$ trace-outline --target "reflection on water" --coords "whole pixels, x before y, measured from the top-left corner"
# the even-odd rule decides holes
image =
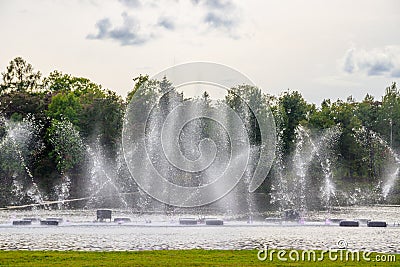
[[[130,217],[133,222],[124,224],[110,223],[95,223],[95,210],[35,211],[0,211],[0,249],[5,250],[19,249],[34,250],[141,250],[168,249],[191,249],[195,248],[210,249],[251,249],[266,245],[272,248],[325,249],[335,246],[338,240],[346,240],[350,249],[357,249],[396,253],[400,253],[400,227],[393,227],[394,223],[400,222],[399,207],[389,207],[376,206],[372,207],[355,207],[338,210],[331,214],[321,213],[308,214],[308,218],[303,226],[296,223],[277,224],[260,221],[249,224],[245,221],[232,221],[224,217],[225,222],[224,226],[179,226],[178,221],[179,216],[151,215],[138,216],[127,211],[114,211],[113,217]],[[333,224],[326,226],[323,222],[325,218],[339,218],[383,220],[389,222],[389,228],[369,228],[364,225],[356,228],[344,228]],[[25,217],[62,217],[65,221],[59,226],[12,226],[11,221]]]

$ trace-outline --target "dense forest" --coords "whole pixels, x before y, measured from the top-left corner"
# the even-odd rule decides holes
[[[55,70],[45,77],[22,58],[18,57],[11,61],[2,74],[2,82],[0,86],[0,185],[0,206],[30,202],[26,197],[21,199],[9,198],[15,194],[15,177],[24,177],[18,181],[29,183],[33,179],[41,191],[46,192],[47,199],[54,199],[56,185],[67,176],[71,188],[69,197],[74,198],[87,196],[81,189],[86,183],[85,165],[90,159],[85,150],[85,144],[95,144],[100,147],[104,157],[110,162],[115,161],[119,154],[124,115],[127,104],[141,85],[150,79],[147,75],[140,75],[133,79],[133,88],[124,98],[86,78],[77,77]],[[335,168],[332,175],[337,184],[355,183],[366,184],[374,184],[383,179],[390,163],[399,164],[389,153],[400,150],[400,94],[395,83],[381,89],[384,97],[377,99],[367,94],[362,101],[357,101],[350,96],[345,101],[325,99],[320,105],[307,102],[298,91],[288,90],[277,96],[263,94],[260,89],[252,86],[240,86],[231,90],[226,98],[228,105],[235,106],[234,94],[248,100],[268,103],[274,116],[277,127],[280,161],[284,163],[292,160],[300,126],[308,130],[312,136],[318,136],[325,130],[334,127],[340,129],[333,151]],[[30,135],[30,141],[25,144],[26,148],[20,147],[18,151],[9,144],[10,127],[21,122],[35,130],[34,136]],[[400,191],[398,183],[391,195],[391,203],[400,203]],[[267,180],[259,190],[270,192],[272,178]],[[205,92],[202,97],[206,99],[209,95]],[[121,173],[121,177],[128,174]],[[272,171],[269,176],[274,176]]]

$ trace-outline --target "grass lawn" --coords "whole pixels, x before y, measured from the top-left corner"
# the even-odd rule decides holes
[[[257,250],[243,250],[239,251],[219,250],[163,250],[159,251],[121,252],[89,252],[67,251],[0,251],[0,266],[161,266],[264,266],[363,266],[400,266],[400,254],[396,255],[395,262],[377,262],[377,257],[388,256],[384,254],[373,253],[368,257],[372,260],[368,262],[363,260],[357,261],[331,261],[326,253],[325,261],[313,262],[291,261],[283,262],[278,260],[275,253],[273,261],[260,261],[257,256]],[[320,255],[321,252],[317,252],[317,260]],[[285,257],[289,258],[288,251]],[[298,251],[301,257],[301,251]]]

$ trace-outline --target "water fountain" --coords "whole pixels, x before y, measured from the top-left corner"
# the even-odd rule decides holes
[[[52,120],[52,127],[49,136],[49,140],[54,149],[55,159],[56,157],[57,168],[60,174],[59,178],[54,182],[52,196],[58,207],[60,209],[68,208],[68,202],[64,202],[69,199],[70,195],[71,180],[67,171],[72,166],[77,162],[82,161],[82,151],[84,147],[83,141],[78,131],[72,123],[65,119],[60,120],[62,121]]]
[[[99,140],[95,139],[90,145],[85,145],[88,162],[89,189],[87,196],[88,200],[86,208],[99,208],[103,206],[126,209],[134,209],[139,212],[160,212],[166,215],[184,213],[198,214],[213,213],[228,215],[232,218],[246,218],[250,223],[255,215],[263,211],[257,204],[254,193],[250,193],[247,189],[254,169],[253,164],[259,153],[257,145],[250,146],[250,152],[249,161],[240,181],[235,188],[217,202],[200,208],[192,209],[183,209],[157,202],[136,186],[124,187],[119,181],[119,170],[124,160],[121,152],[115,161],[109,160],[99,144]],[[181,130],[179,137],[179,145],[184,156],[192,160],[199,158],[199,145],[205,137],[213,140],[220,152],[212,165],[203,172],[198,171],[187,173],[169,164],[169,160],[162,149],[169,149],[158,145],[163,137],[160,129],[164,129],[164,134],[173,134],[177,125],[187,115],[177,112],[176,108],[184,102],[191,107],[189,117],[195,117],[195,114],[206,114],[212,109],[217,108],[222,102],[210,101],[205,105],[202,98],[192,99],[184,99],[180,92],[171,97],[166,104],[161,101],[159,109],[155,109],[148,119],[146,141],[147,150],[154,166],[157,166],[160,173],[164,173],[169,181],[184,186],[202,186],[210,183],[226,168],[227,152],[231,145],[230,141],[223,128],[218,124],[212,124],[208,118],[196,118],[188,122]],[[292,162],[293,168],[279,164],[275,165],[278,170],[275,174],[280,180],[272,185],[272,201],[280,202],[279,211],[289,210],[299,211],[304,217],[310,208],[310,198],[318,199],[321,208],[329,211],[333,205],[339,206],[336,186],[333,181],[332,172],[334,158],[331,154],[339,129],[335,127],[326,130],[317,137],[313,136],[309,130],[301,126],[296,129],[297,139]],[[1,145],[11,144],[16,153],[25,173],[32,180],[32,186],[27,188],[15,175],[13,182],[15,195],[21,197],[27,196],[35,203],[44,203],[47,197],[40,192],[26,163],[27,146],[35,131],[33,124],[26,122],[13,124],[6,121],[7,130],[2,139]],[[385,148],[395,161],[397,167],[382,184],[382,195],[385,199],[389,194],[398,177],[399,167],[399,157],[377,134],[373,133],[373,139]],[[66,207],[63,201],[68,200],[70,193],[71,180],[66,173],[60,182],[54,186],[57,198],[59,209]],[[240,115],[245,128],[249,128],[251,114],[243,107],[244,112]],[[317,164],[320,178],[319,183],[314,183],[309,179],[314,179],[309,173]],[[218,109],[222,116],[222,124],[229,125],[231,119],[224,109]],[[236,142],[245,143],[249,133],[236,136]],[[146,165],[137,170],[145,175],[149,166]],[[163,112],[176,113],[165,122],[167,118]],[[189,168],[191,162],[182,169]],[[207,132],[205,128],[213,130]],[[165,191],[166,187],[159,190]],[[319,186],[317,191],[315,185]]]
[[[39,188],[31,171],[29,165],[30,160],[32,160],[32,155],[39,152],[43,148],[43,144],[37,134],[41,127],[33,123],[33,118],[27,118],[20,122],[15,122],[3,119],[4,133],[0,143],[0,156],[4,173],[3,172],[4,177],[12,177],[12,180],[3,181],[4,188],[12,188],[12,192],[8,192],[7,194],[2,194],[5,203],[16,204],[24,204],[27,202],[35,203],[39,204],[45,202],[45,197]]]
[[[302,216],[305,216],[307,211],[313,202],[319,203],[316,208],[324,208],[329,210],[333,204],[331,199],[336,199],[336,189],[332,178],[332,162],[334,158],[331,152],[333,151],[337,137],[340,132],[338,127],[333,127],[325,130],[320,134],[318,138],[312,137],[311,131],[300,125],[296,130],[296,136],[297,138],[293,157],[291,162],[292,166],[285,166],[282,159],[278,155],[275,174],[274,175],[277,179],[273,185],[271,197],[273,202],[279,202],[280,210],[295,211],[300,212]]]
[[[329,211],[332,206],[336,205],[338,190],[333,178],[334,158],[332,152],[339,129],[334,127],[323,132],[317,137],[303,127],[299,127],[297,131],[298,139],[290,166],[276,164],[275,175],[280,183],[273,183],[275,200],[280,203],[281,210],[301,210],[304,215],[310,215],[301,225],[295,222],[282,222],[281,218],[273,218],[269,221],[255,220],[256,215],[262,210],[255,199],[255,194],[248,190],[255,160],[259,154],[259,148],[255,145],[250,146],[249,155],[238,153],[237,157],[248,156],[249,161],[240,181],[235,188],[218,201],[201,207],[189,208],[177,208],[157,202],[140,189],[129,184],[125,185],[120,180],[124,162],[121,152],[113,161],[109,159],[99,143],[98,139],[84,145],[87,161],[89,184],[85,189],[89,200],[84,210],[65,210],[41,211],[39,216],[45,219],[36,223],[30,219],[29,210],[16,214],[25,219],[16,220],[14,225],[3,219],[10,213],[0,213],[0,235],[5,241],[0,243],[3,248],[14,239],[18,240],[16,248],[23,248],[29,239],[29,246],[42,250],[43,243],[53,249],[111,250],[116,249],[130,250],[166,248],[159,244],[166,244],[168,248],[180,249],[185,248],[206,248],[243,249],[253,248],[255,243],[265,242],[264,236],[271,236],[274,242],[288,246],[303,246],[303,240],[308,244],[324,244],[334,239],[348,229],[337,229],[336,225],[351,226],[359,226],[354,234],[358,246],[365,246],[365,236],[375,234],[370,227],[392,227],[395,236],[399,231],[392,225],[398,214],[391,209],[381,218],[381,210],[375,211],[368,210],[364,213],[374,218],[369,223],[362,223],[358,220],[338,220],[326,226],[321,216],[316,221],[306,221],[312,215],[319,214],[311,210],[309,197],[317,198],[321,208]],[[176,117],[170,118],[169,124],[165,126],[160,113],[155,112],[148,120],[147,151],[153,165],[159,168],[159,172],[167,174],[169,181],[188,187],[197,187],[211,183],[215,174],[226,170],[227,153],[218,153],[214,160],[215,166],[211,166],[204,172],[195,171],[187,173],[170,166],[163,150],[169,148],[158,145],[163,137],[160,131],[163,126],[167,133],[172,133],[177,124],[185,114],[177,113]],[[208,119],[196,119],[187,123],[180,129],[179,142],[182,153],[193,162],[201,156],[201,139],[210,138],[215,142],[218,151],[226,151],[232,145],[222,125],[210,123]],[[70,180],[69,175],[64,175],[61,183],[55,186],[59,201],[69,200]],[[1,141],[14,137],[13,142],[17,143],[23,157],[26,163],[27,156],[15,135],[6,133]],[[386,239],[381,239],[379,250],[393,249],[393,245],[384,243]],[[15,184],[23,195],[27,194],[25,185],[14,179]],[[193,112],[206,113],[207,109],[201,105],[194,105]],[[144,175],[150,166],[143,164],[136,170]],[[246,135],[235,135],[235,141],[246,142]],[[228,126],[231,118],[221,112],[224,118],[221,122]],[[105,206],[106,214],[96,214],[95,209]],[[287,211],[287,217],[296,217],[294,212]],[[111,203],[106,202],[104,195],[111,196]],[[61,222],[58,218],[65,215],[69,218]],[[367,246],[375,247],[377,243],[367,242]],[[211,107],[216,107],[218,102],[210,102]],[[316,174],[310,175],[315,167]],[[315,185],[312,180],[318,176]],[[222,216],[224,220],[219,219],[214,216]],[[185,168],[192,166],[189,161]],[[94,218],[104,222],[94,222]],[[53,242],[58,236],[60,241]],[[212,127],[209,132],[203,130]],[[133,214],[133,209],[140,214]],[[151,184],[150,175],[147,182]],[[115,214],[114,221],[110,216]],[[159,190],[167,190],[164,186]],[[200,165],[205,162],[196,162]]]
[[[374,147],[373,149],[379,150],[375,152],[382,154],[386,162],[385,171],[382,180],[378,181],[374,189],[378,190],[369,193],[368,199],[369,199],[375,202],[386,201],[389,197],[394,187],[397,183],[399,179],[400,169],[400,157],[379,134],[365,127],[361,127],[356,134],[356,139],[361,145],[366,146],[368,139],[377,145],[370,144]]]
[[[56,201],[59,203],[57,203],[58,209],[61,209],[68,208],[68,204],[65,201],[69,199],[70,195],[71,180],[68,175],[63,175],[63,176],[60,182],[54,186],[54,191],[57,197]]]
[[[322,169],[324,177],[323,178],[323,183],[321,187],[321,197],[323,202],[324,208],[329,211],[333,204],[332,201],[335,200],[336,202],[335,204],[339,206],[338,197],[337,199],[336,192],[337,190],[333,180],[332,165],[332,160],[334,160],[334,156],[331,154],[334,150],[340,131],[339,127],[333,127],[326,130],[322,135],[318,142],[318,148],[316,154],[319,159]]]
[[[258,122],[248,104],[238,96],[233,106],[228,106],[225,100],[213,100],[205,98],[203,89],[197,89],[203,97],[186,98],[164,78],[157,82],[150,81],[138,94],[149,101],[145,103],[133,99],[126,113],[124,130],[137,131],[143,129],[144,134],[140,133],[132,139],[131,132],[125,134],[128,147],[123,144],[125,156],[131,172],[139,181],[141,189],[145,192],[149,193],[153,188],[157,188],[157,192],[152,192],[155,199],[160,200],[160,209],[169,214],[185,213],[198,215],[211,214],[228,215],[232,218],[245,219],[250,223],[260,211],[257,198],[260,194],[255,191],[268,173],[267,171],[260,182],[253,179],[254,173],[261,170],[257,164],[265,148],[255,141],[257,135],[261,135]],[[262,110],[264,120],[273,120],[272,115],[266,110]],[[148,207],[149,201],[141,197],[143,205]],[[268,159],[259,164],[267,166]],[[174,191],[177,185],[183,192]],[[204,204],[198,199],[207,199]],[[275,145],[275,135],[271,139]],[[259,105],[260,110],[266,106]],[[271,145],[269,152],[274,150]],[[136,112],[129,112],[132,108]],[[164,208],[162,203],[167,203]],[[275,129],[271,126],[270,131]],[[136,162],[139,157],[141,161]],[[267,208],[265,204],[263,211]]]
[[[299,205],[294,208],[304,214],[307,210],[306,198],[308,194],[307,187],[309,183],[309,177],[308,172],[310,164],[316,154],[317,148],[310,136],[307,130],[300,125],[296,130],[297,141],[294,153],[293,162],[295,173],[295,179],[294,183],[298,185],[299,191],[295,193],[295,196],[299,198],[296,202]]]
[[[97,137],[87,137],[84,141],[75,126],[67,120],[53,120],[49,129],[49,138],[59,174],[49,185],[52,191],[45,194],[40,190],[30,169],[28,155],[32,149],[27,147],[36,131],[28,121],[14,125],[10,121],[5,121],[7,130],[2,139],[2,147],[10,147],[10,153],[6,155],[3,150],[1,156],[10,157],[10,161],[18,157],[21,169],[11,174],[14,193],[18,198],[13,204],[33,204],[26,201],[27,196],[35,204],[51,205],[57,204],[58,209],[68,209],[70,201],[87,201],[85,208],[99,208],[103,206],[126,209],[135,209],[140,212],[153,211],[161,211],[165,214],[186,211],[201,213],[210,211],[248,217],[250,222],[254,214],[260,211],[253,191],[259,186],[258,181],[253,180],[253,173],[257,171],[257,165],[262,149],[258,144],[249,142],[249,135],[253,134],[248,129],[256,128],[252,112],[245,103],[241,103],[240,112],[236,113],[223,101],[210,101],[200,98],[184,99],[183,94],[179,93],[164,79],[151,85],[154,90],[149,93],[149,98],[161,96],[158,105],[146,119],[145,149],[152,161],[150,165],[146,162],[137,165],[135,171],[146,177],[148,185],[152,185],[154,179],[148,172],[152,164],[169,182],[182,186],[196,188],[193,194],[186,195],[182,202],[190,201],[200,196],[202,188],[215,184],[220,184],[207,192],[212,200],[201,208],[186,209],[176,208],[169,204],[163,204],[148,196],[145,190],[134,186],[132,180],[127,177],[122,178],[132,182],[127,186],[120,182],[120,169],[124,161],[124,152],[135,153],[135,147],[130,151],[120,151],[116,159],[111,159],[103,149]],[[87,175],[81,179],[68,172],[78,162],[86,163]],[[179,153],[167,153],[175,147],[167,147],[178,136]],[[162,183],[156,188],[166,195],[169,188]],[[178,166],[181,154],[188,159]],[[24,179],[20,179],[21,173],[29,178],[29,185]],[[229,184],[222,182],[215,182],[222,176]],[[178,198],[182,196],[171,194],[170,198]],[[87,184],[80,183],[81,180],[88,180]],[[181,132],[176,135],[177,126]],[[225,198],[219,198],[222,191]],[[211,204],[215,199],[220,201]],[[180,124],[185,120],[185,126]],[[183,106],[185,110],[179,110]],[[169,140],[163,143],[163,139]]]
[[[385,147],[385,148],[394,161],[392,167],[393,165],[392,170],[391,169],[382,182],[382,195],[384,200],[386,200],[397,182],[399,178],[400,166],[400,158],[398,154],[381,138],[375,133],[373,133],[373,138],[377,140],[381,145]]]
[[[86,146],[86,153],[89,160],[87,166],[89,181],[87,186],[87,190],[89,193],[88,200],[85,207],[96,208],[107,206],[117,208],[130,208],[124,196],[124,188],[118,181],[118,171],[117,169],[119,165],[116,161],[106,157],[105,153],[102,148],[98,139],[91,144]],[[117,157],[117,161],[122,159]]]

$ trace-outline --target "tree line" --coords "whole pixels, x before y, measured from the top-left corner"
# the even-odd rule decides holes
[[[83,178],[85,156],[79,140],[88,143],[96,141],[103,147],[107,157],[113,159],[117,156],[120,146],[124,115],[127,105],[142,84],[149,81],[148,75],[140,75],[133,80],[134,86],[125,98],[86,78],[77,77],[55,70],[45,77],[20,56],[11,61],[2,75],[2,82],[0,86],[0,121],[0,140],[4,140],[6,133],[6,121],[19,122],[28,119],[40,126],[37,137],[42,143],[41,148],[34,151],[25,163],[41,188],[47,192],[51,192],[54,183],[67,173],[72,179],[71,196],[79,197],[78,189],[84,184]],[[335,158],[334,179],[338,181],[376,182],[382,178],[387,170],[387,162],[391,160],[390,149],[397,152],[400,148],[400,93],[395,82],[387,87],[382,98],[376,99],[368,93],[362,101],[357,101],[350,95],[346,101],[325,99],[320,105],[308,103],[298,91],[288,90],[278,96],[266,95],[257,87],[244,85],[231,89],[225,99],[226,103],[234,108],[238,105],[238,98],[254,102],[262,111],[266,102],[273,113],[277,127],[281,159],[284,163],[292,160],[299,125],[310,129],[312,135],[317,136],[326,129],[337,127],[341,130],[334,151]],[[6,158],[11,156],[0,152],[0,184],[10,185],[15,169]],[[4,196],[12,190],[1,189],[0,204],[5,205],[8,200]],[[257,143],[259,138],[255,125],[252,143]],[[400,202],[399,189],[395,193],[394,202]],[[268,191],[270,186],[267,182],[260,190]],[[205,92],[202,96],[206,102],[209,96]]]

